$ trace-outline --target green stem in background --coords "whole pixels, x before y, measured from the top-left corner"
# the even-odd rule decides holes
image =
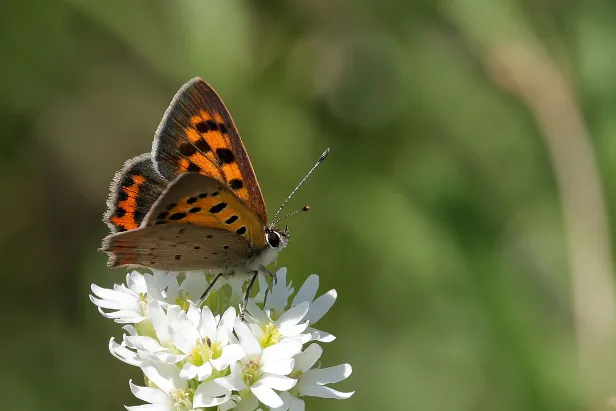
[[[523,23],[522,11],[516,1],[485,2],[481,15],[472,15],[468,10],[476,11],[478,7],[470,7],[468,0],[456,0],[448,3],[447,12],[472,46],[477,48],[492,79],[503,88],[519,97],[531,110],[542,133],[552,164],[562,203],[568,250],[578,362],[588,409],[599,409],[607,406],[608,399],[613,392],[616,379],[614,363],[616,356],[616,330],[612,257],[604,195],[593,151],[592,142],[584,121],[569,78],[557,65],[538,39]]]

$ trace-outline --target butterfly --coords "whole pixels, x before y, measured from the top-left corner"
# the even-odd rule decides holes
[[[156,131],[151,151],[128,160],[116,174],[111,184],[104,221],[112,233],[103,239],[101,250],[108,253],[108,267],[144,267],[173,271],[210,270],[217,275],[204,295],[203,299],[219,277],[227,275],[252,276],[250,289],[258,273],[266,274],[273,278],[273,274],[266,268],[289,243],[289,227],[278,228],[276,223],[287,217],[309,209],[307,206],[280,219],[275,219],[289,199],[328,154],[329,149],[325,151],[317,163],[285,200],[269,225],[264,200],[254,171],[237,129],[225,105],[213,88],[200,78],[193,78],[177,92]]]

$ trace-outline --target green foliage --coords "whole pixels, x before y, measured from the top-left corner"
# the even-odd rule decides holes
[[[328,348],[324,366],[350,362],[355,372],[339,389],[357,392],[350,400],[326,403],[329,410],[559,410],[583,407],[583,385],[577,368],[568,253],[560,190],[543,131],[527,101],[504,90],[485,58],[507,40],[541,46],[571,83],[590,131],[610,215],[615,203],[616,80],[614,73],[616,3],[562,1],[357,1],[242,2],[238,0],[33,1],[5,1],[0,7],[0,40],[4,57],[0,69],[0,187],[6,219],[0,234],[4,276],[1,396],[4,410],[108,411],[139,403],[129,392],[128,379],[142,379],[136,370],[113,359],[106,350],[109,335],[121,336],[121,329],[99,316],[87,297],[92,281],[105,287],[123,280],[124,270],[110,272],[97,248],[107,230],[101,222],[109,183],[126,158],[149,150],[153,133],[175,90],[192,77],[201,76],[218,90],[235,118],[272,213],[326,147],[332,147],[330,157],[293,200],[289,210],[309,202],[313,211],[289,221],[292,239],[279,261],[299,285],[313,271],[320,275],[322,292],[336,287],[340,299],[320,326],[338,337]],[[319,399],[307,402],[310,410],[325,406]]]

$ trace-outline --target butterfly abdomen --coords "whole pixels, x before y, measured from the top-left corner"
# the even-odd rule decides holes
[[[153,166],[150,153],[146,153],[128,160],[116,175],[110,187],[110,194],[107,202],[108,210],[105,214],[103,219],[113,233],[131,230],[138,228],[149,210],[168,184],[166,180],[156,172]]]

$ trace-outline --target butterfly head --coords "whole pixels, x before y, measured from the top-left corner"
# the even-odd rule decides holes
[[[286,227],[282,229],[275,227],[270,227],[266,229],[266,240],[269,246],[276,250],[278,252],[282,251],[287,245],[289,240],[289,233],[288,226],[284,226]]]

